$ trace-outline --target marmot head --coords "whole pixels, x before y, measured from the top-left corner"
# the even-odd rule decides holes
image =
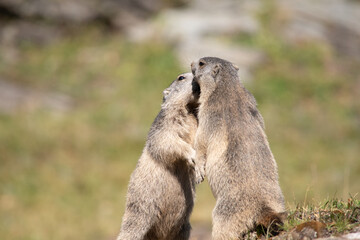
[[[239,68],[231,62],[215,57],[204,57],[191,64],[191,68],[194,78],[194,82],[198,84],[201,92],[206,92],[210,93],[213,92],[220,81],[225,81],[231,79],[237,79],[237,72]]]
[[[170,86],[163,91],[163,106],[173,106],[174,104],[179,105],[187,105],[196,102],[196,94],[193,94],[193,88],[192,84],[193,80],[193,75],[190,73],[183,73],[185,74],[180,74],[171,84]]]

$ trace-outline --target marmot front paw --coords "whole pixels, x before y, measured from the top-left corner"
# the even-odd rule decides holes
[[[205,175],[205,167],[200,167],[196,165],[195,166],[195,170],[194,168],[195,174],[195,183],[198,184],[199,184],[204,181]]]
[[[195,170],[195,166],[196,164],[195,162],[196,152],[192,147],[189,155],[187,158],[188,163],[190,167],[191,168]]]

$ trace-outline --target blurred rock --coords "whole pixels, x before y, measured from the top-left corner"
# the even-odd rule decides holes
[[[0,44],[8,46],[15,46],[23,42],[31,42],[36,44],[43,45],[52,42],[57,39],[63,35],[61,29],[55,27],[48,24],[40,23],[36,23],[24,21],[16,21],[10,22],[6,24],[0,22]]]
[[[238,72],[240,77],[242,81],[246,81],[252,78],[251,77],[250,70],[261,62],[263,58],[263,54],[261,52],[254,49],[237,46],[214,39],[205,39],[197,41],[186,41],[176,47],[177,54],[180,61],[184,67],[190,70],[190,63],[202,57],[207,56],[216,56],[230,61],[236,64],[239,68]]]
[[[284,37],[291,42],[311,41],[315,40],[325,42],[329,44],[339,53],[351,57],[360,59],[360,1],[342,0],[319,0],[315,1],[307,0],[277,0],[278,7],[287,15],[287,23],[283,30]]]
[[[343,236],[345,239],[360,239],[360,232],[356,232],[354,233],[350,233]]]
[[[4,46],[15,46],[22,42],[30,42],[40,44],[47,44],[66,34],[66,28],[81,27],[95,22],[112,29],[123,30],[131,41],[150,41],[154,39],[159,39],[173,45],[183,67],[188,69],[190,62],[204,56],[217,56],[230,60],[240,67],[239,73],[242,79],[250,79],[252,69],[261,63],[264,58],[262,52],[257,49],[235,45],[225,39],[229,36],[241,34],[249,36],[258,34],[261,26],[258,18],[258,14],[264,6],[264,2],[259,0],[226,0],[220,1],[210,0],[62,0],[0,0],[0,44]],[[276,5],[286,17],[283,27],[279,30],[279,34],[290,43],[297,43],[307,41],[318,41],[333,47],[338,53],[354,58],[360,59],[360,1],[342,0],[274,0]],[[144,21],[170,4],[180,5],[189,2],[185,8],[164,9],[154,20]],[[16,51],[9,51],[8,58],[14,58]]]
[[[59,1],[53,0],[34,0],[30,1],[26,0],[0,0],[0,8],[3,12],[6,11],[11,13],[15,16],[28,19],[45,19],[57,23],[66,23],[70,24],[79,23],[84,23],[101,18],[106,19],[111,23],[113,19],[116,19],[117,14],[121,14],[125,11],[129,12],[140,17],[143,17],[151,13],[159,10],[162,4],[161,0],[75,0],[63,0]]]
[[[71,109],[73,100],[68,96],[63,94],[47,92],[47,93],[28,88],[0,79],[0,112],[10,114],[15,112],[19,110],[28,110],[42,108],[54,111],[58,113],[62,113],[67,111]]]
[[[46,44],[63,35],[64,30],[85,26],[91,23],[95,23],[114,30],[123,30],[135,23],[146,19],[167,5],[166,1],[162,0],[60,0],[34,0],[30,1],[26,0],[0,0],[0,44],[10,39],[16,43],[27,41],[39,44]],[[183,0],[178,0],[177,4]]]
[[[188,10],[178,9],[180,10],[170,10],[165,12],[162,17],[166,19],[163,34],[166,39],[176,43],[176,50],[180,60],[183,65],[188,68],[191,62],[205,56],[215,56],[226,59],[233,62],[239,66],[239,75],[244,79],[250,79],[250,74],[249,70],[256,65],[262,60],[262,54],[254,49],[236,46],[221,39],[221,36],[230,36],[236,34],[242,33],[250,35],[258,33],[259,26],[254,13],[251,9],[251,5],[246,1],[241,2],[235,1],[200,1],[194,1]]]
[[[184,68],[189,68],[191,62],[205,56],[215,56],[223,58],[233,62],[239,66],[239,74],[242,79],[250,79],[250,70],[262,61],[263,58],[262,53],[255,49],[237,46],[228,42],[224,41],[223,37],[242,33],[249,35],[256,34],[259,30],[259,24],[256,18],[257,11],[261,3],[256,0],[237,1],[231,0],[222,1],[208,0],[193,0],[187,8],[167,10],[160,14],[157,20],[152,23],[143,23],[135,25],[128,29],[127,34],[132,41],[148,41],[155,38],[167,41],[174,45],[179,59]]]
[[[318,238],[318,240],[359,240],[360,238],[360,232],[355,232],[357,233],[352,233],[346,234],[339,236],[333,236],[325,238]]]

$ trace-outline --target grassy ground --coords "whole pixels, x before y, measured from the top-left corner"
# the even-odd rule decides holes
[[[289,239],[304,239],[305,236],[308,239],[313,239],[315,234],[318,237],[340,236],[354,231],[359,232],[360,230],[360,201],[353,197],[350,197],[346,202],[335,198],[329,199],[317,205],[309,204],[311,205],[298,205],[294,208],[289,210],[287,218],[276,234],[276,236],[271,233],[271,227],[267,229],[258,226],[257,231],[252,232],[247,235],[249,239],[264,238],[268,238],[273,237],[274,240]]]
[[[301,224],[306,222],[313,221],[318,221],[326,224],[326,230],[332,235],[337,235],[345,233],[352,230],[356,227],[360,227],[360,200],[351,197],[345,202],[338,199],[330,199],[323,202],[318,205],[313,205],[313,204],[302,206],[298,206],[294,209],[290,210],[289,213],[288,220],[284,226],[284,230],[288,231]]]
[[[37,90],[60,92],[68,95],[74,99],[72,110],[61,115],[42,108],[20,109],[13,115],[0,114],[0,239],[108,239],[116,234],[121,222],[128,179],[142,150],[147,132],[160,107],[162,90],[180,73],[188,70],[180,69],[171,48],[159,42],[135,45],[125,42],[121,36],[104,34],[98,30],[88,29],[75,36],[62,40],[49,46],[41,47],[28,44],[21,46],[17,58],[10,60],[0,53],[0,76]],[[268,19],[274,9],[269,5],[258,15],[263,21],[263,28],[257,36],[234,36],[232,44],[241,44],[260,49],[265,52],[267,60],[254,71],[254,79],[246,85],[254,94],[258,101],[260,110],[264,117],[271,147],[279,166],[280,182],[290,210],[289,229],[294,225],[308,219],[297,216],[311,216],[307,211],[313,209],[306,204],[335,196],[346,199],[349,193],[354,195],[359,192],[360,170],[359,78],[358,64],[339,57],[326,46],[315,43],[289,44],[279,39],[273,29],[279,28],[280,20]],[[206,182],[198,187],[196,205],[192,220],[194,224],[210,224],[214,200]],[[296,202],[305,202],[305,207],[296,208]]]

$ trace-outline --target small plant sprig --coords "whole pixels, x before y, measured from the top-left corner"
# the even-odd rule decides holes
[[[298,205],[295,209],[288,212],[288,217],[283,227],[283,231],[288,231],[300,224],[306,222],[313,221],[317,221],[326,224],[328,232],[333,235],[345,233],[358,226],[360,226],[360,200],[356,199],[355,196],[350,196],[347,201],[343,201],[336,198],[328,199],[322,203],[319,204],[319,206],[309,205],[302,206]]]
[[[288,235],[295,231],[301,231],[304,227],[308,227],[312,228],[316,231],[320,231],[324,230],[326,236],[331,236],[343,234],[350,232],[356,228],[360,228],[360,200],[355,198],[357,196],[350,196],[347,201],[344,201],[336,198],[328,199],[316,206],[312,204],[304,204],[302,205],[298,204],[295,209],[288,210],[287,218],[282,226],[277,226],[278,230],[274,232],[262,226],[257,226],[254,232],[249,233],[246,237],[248,239],[267,239],[275,237],[274,239],[287,239],[287,235]]]

